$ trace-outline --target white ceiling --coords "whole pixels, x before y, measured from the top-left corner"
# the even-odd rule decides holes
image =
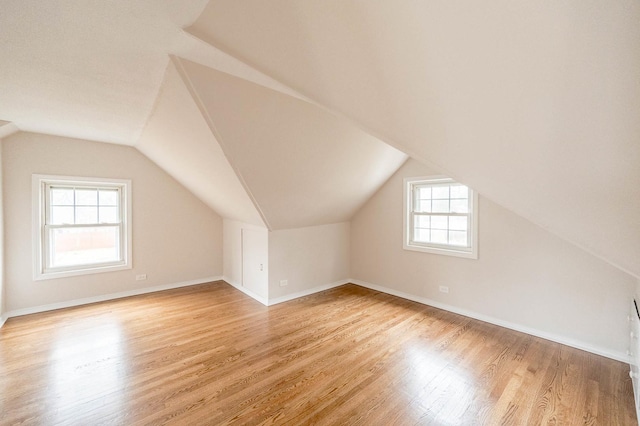
[[[173,0],[1,0],[0,27],[0,136],[23,130],[136,146],[223,216],[256,223],[265,219],[272,228],[312,225],[347,218],[403,158],[371,135],[475,188],[485,196],[630,273],[640,277],[640,80],[640,2],[624,0],[570,0],[563,2],[472,1],[424,2],[295,1]],[[297,200],[309,204],[302,187],[330,182],[328,199],[315,213],[295,205]],[[170,54],[208,67],[182,75],[170,63]],[[344,168],[353,161],[358,172],[369,172],[360,188]],[[336,213],[333,207],[351,198],[353,203]],[[306,180],[305,168],[320,180]],[[208,160],[217,165],[216,171],[206,170]]]
[[[562,2],[473,1],[421,2],[300,1],[212,0],[188,31],[293,88],[322,105],[353,120],[388,143],[471,186],[489,198],[626,271],[640,277],[640,24],[640,3],[636,1],[571,0]]]
[[[171,62],[168,67],[154,110],[146,125],[136,146],[144,154],[186,187],[221,216],[260,226],[265,226],[261,216],[226,157],[212,131],[205,115],[202,113],[175,65]]]
[[[407,159],[406,155],[357,128],[350,123],[312,104],[192,62],[182,61],[184,70],[212,121],[219,141],[261,211],[270,230],[286,229],[348,221],[364,203]]]

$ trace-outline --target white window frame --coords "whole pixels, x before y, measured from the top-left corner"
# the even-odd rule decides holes
[[[465,247],[445,244],[438,244],[419,242],[413,241],[414,230],[413,228],[414,214],[413,210],[414,198],[413,196],[414,188],[419,185],[434,185],[446,183],[459,183],[454,180],[445,176],[430,176],[426,177],[420,177],[404,178],[404,184],[403,245],[404,250],[409,250],[474,259],[478,259],[478,198],[477,193],[467,186],[469,193],[468,234],[470,241],[469,246]]]
[[[42,280],[131,269],[132,265],[132,234],[131,181],[124,179],[47,175],[36,174],[32,176],[32,215],[33,251],[33,280]],[[120,196],[119,203],[121,221],[118,225],[120,226],[120,246],[121,260],[112,262],[77,265],[55,268],[47,268],[48,239],[46,229],[52,225],[46,225],[46,209],[49,192],[48,188],[53,185],[96,188],[118,188]]]

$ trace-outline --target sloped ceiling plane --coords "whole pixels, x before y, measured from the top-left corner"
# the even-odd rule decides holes
[[[135,146],[223,216],[278,230],[348,220],[409,156],[469,185],[488,198],[629,273],[640,277],[640,33],[640,3],[619,1],[517,2],[502,0],[488,4],[469,1],[439,2],[274,1],[195,0],[176,2],[168,0],[118,1],[113,2],[6,0],[0,18],[0,137],[22,130]]]

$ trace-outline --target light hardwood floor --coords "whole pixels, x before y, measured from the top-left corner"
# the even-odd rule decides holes
[[[267,308],[224,283],[218,282],[80,307],[10,319],[0,331],[0,424],[146,425],[245,424],[478,425],[631,425],[636,423],[628,365],[602,357],[354,285],[345,286]]]

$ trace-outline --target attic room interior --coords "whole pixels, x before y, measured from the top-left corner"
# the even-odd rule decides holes
[[[361,424],[366,425],[637,424],[640,315],[634,302],[640,295],[640,7],[638,0],[539,2],[434,2],[166,0],[0,0],[0,424]]]

